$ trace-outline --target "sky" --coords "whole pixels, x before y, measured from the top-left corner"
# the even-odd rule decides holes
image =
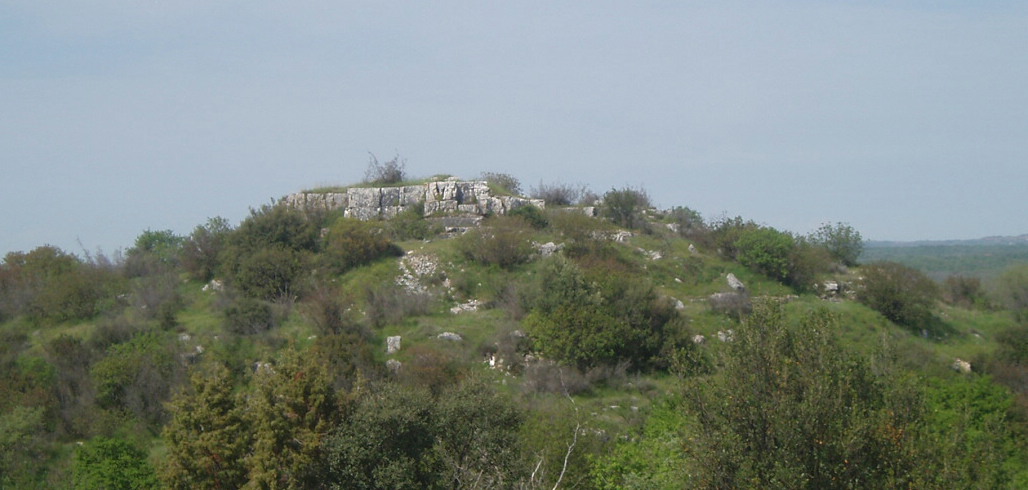
[[[1028,1],[559,1],[407,1],[136,0],[0,1],[0,255],[48,244],[73,253],[126,250],[144,230],[171,230],[183,236],[216,215],[238,224],[252,209],[302,189],[360,182],[372,154],[385,161],[399,154],[414,178],[446,173],[470,179],[489,171],[516,176],[527,191],[541,183],[585,186],[598,193],[623,186],[644,189],[658,207],[688,206],[709,219],[737,216],[803,235],[826,222],[846,222],[872,240],[966,239],[1028,232]]]

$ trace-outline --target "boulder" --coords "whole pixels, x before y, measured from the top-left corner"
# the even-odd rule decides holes
[[[387,338],[387,354],[393,354],[399,351],[401,347],[402,336],[391,336]]]
[[[401,362],[395,359],[390,359],[386,361],[386,366],[389,371],[395,374],[399,371],[402,366]]]
[[[745,285],[732,273],[728,273],[726,279],[728,284],[733,290],[741,292],[746,290]]]
[[[970,363],[957,357],[951,366],[952,369],[958,372],[963,374],[967,374],[972,371],[972,367]]]
[[[452,332],[444,332],[436,336],[438,339],[450,341],[459,342],[463,340],[462,336],[456,333]]]

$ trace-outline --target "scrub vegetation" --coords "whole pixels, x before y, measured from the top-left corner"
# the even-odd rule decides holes
[[[4,256],[0,270],[0,488],[1025,488],[1028,484],[1028,312],[1026,264],[1014,261],[993,277],[955,276],[939,279],[899,262],[859,262],[865,246],[858,230],[838,222],[801,235],[737,217],[707,221],[686,206],[657,211],[642,188],[613,189],[600,196],[573,186],[540,183],[530,193],[545,200],[546,208],[527,207],[505,216],[489,216],[465,233],[446,229],[412,211],[386,221],[358,221],[334,212],[306,212],[278,203],[263,204],[237,225],[214,217],[183,237],[166,230],[145,230],[125,253],[78,255],[46,245]],[[376,185],[406,181],[405,161],[371,159],[366,182]],[[522,185],[510,174],[490,172],[482,176],[503,193],[520,194]]]

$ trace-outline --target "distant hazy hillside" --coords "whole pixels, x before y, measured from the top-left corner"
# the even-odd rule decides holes
[[[943,279],[951,275],[973,276],[988,279],[998,276],[1005,269],[1016,262],[1028,262],[1028,235],[1005,237],[991,237],[969,240],[898,242],[874,241],[868,242],[860,259],[864,263],[882,260],[895,261],[919,269],[935,279]]]

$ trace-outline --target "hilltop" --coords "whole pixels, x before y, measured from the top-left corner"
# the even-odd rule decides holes
[[[856,229],[839,222],[800,236],[737,217],[708,223],[688,207],[655,210],[642,189],[614,189],[600,196],[562,185],[541,186],[524,196],[516,179],[503,173],[468,181],[447,177],[404,182],[392,161],[379,166],[366,183],[299,192],[253,210],[237,227],[215,217],[185,237],[166,231],[144,231],[123,257],[77,257],[50,246],[8,255],[0,268],[0,328],[4,371],[0,485],[230,487],[248,485],[316,487],[663,488],[769,485],[768,476],[790,487],[823,488],[839,481],[887,487],[1017,486],[1028,479],[1024,433],[1024,303],[969,280],[938,282],[903,264],[861,262],[864,243]],[[1007,293],[1028,284],[1015,267]]]

